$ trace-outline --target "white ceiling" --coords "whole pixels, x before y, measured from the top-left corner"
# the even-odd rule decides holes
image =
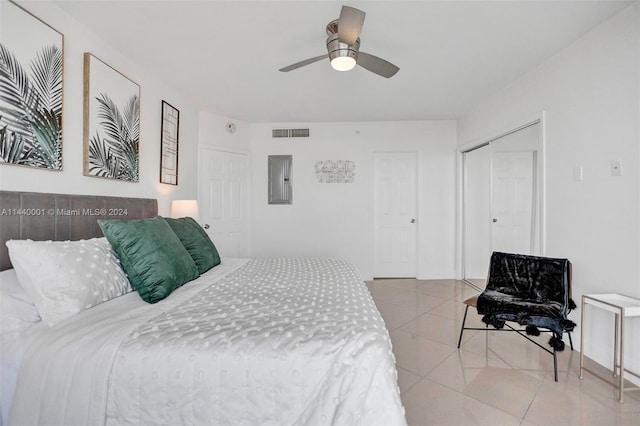
[[[628,5],[630,1],[603,0],[473,1],[191,1],[98,1],[54,0],[66,11],[128,57],[187,95],[201,109],[249,122],[362,121],[453,119],[463,116],[477,103],[556,53],[598,24]],[[325,60],[285,74],[277,70],[283,66],[325,53],[325,24],[338,17],[342,3],[367,12],[361,36],[361,50],[381,57],[401,67],[396,76],[386,79],[359,67],[349,72],[335,72]]]

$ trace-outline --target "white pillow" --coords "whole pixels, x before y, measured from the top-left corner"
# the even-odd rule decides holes
[[[33,301],[44,323],[51,326],[79,312],[132,291],[131,286],[119,263],[118,257],[112,250],[106,238],[95,238],[90,240],[70,241],[49,241],[11,240],[6,242],[11,260],[19,281]]]
[[[4,334],[7,332],[20,332],[37,322],[42,321],[36,307],[31,299],[19,283],[15,269],[10,269],[0,272],[0,334]]]

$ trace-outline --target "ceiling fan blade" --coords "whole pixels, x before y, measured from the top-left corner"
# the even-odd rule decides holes
[[[363,52],[359,52],[358,55],[357,64],[370,71],[386,78],[389,78],[396,74],[399,70],[399,67],[383,59],[373,55]]]
[[[355,8],[347,6],[343,6],[340,15],[338,23],[338,33],[339,41],[351,45],[355,43],[359,36],[365,19],[365,12]]]
[[[279,69],[279,71],[284,72],[288,72],[296,69],[313,63],[319,61],[328,57],[328,56],[329,55],[326,54],[307,59]]]

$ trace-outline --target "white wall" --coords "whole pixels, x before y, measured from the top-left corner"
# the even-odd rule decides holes
[[[249,150],[249,126],[247,122],[204,111],[201,111],[199,115],[199,143],[207,145],[213,145],[224,148],[246,152]],[[227,123],[233,123],[236,129],[232,132],[227,132]]]
[[[512,126],[525,123],[532,117],[546,113],[546,256],[568,257],[573,263],[573,298],[579,306],[582,294],[617,292],[640,299],[640,212],[639,203],[640,185],[638,172],[640,136],[640,6],[636,3],[582,37],[567,48],[475,108],[458,126],[460,146],[498,134]],[[613,320],[600,312],[590,309],[585,326],[585,353],[608,367],[612,362],[612,346]],[[626,362],[631,371],[640,372],[640,321],[630,321],[627,334]],[[622,159],[623,177],[611,177],[610,160]],[[573,168],[581,165],[584,170],[584,181],[573,181]],[[579,310],[571,316],[579,324]],[[573,341],[579,345],[579,328]]]
[[[252,158],[252,244],[254,257],[329,256],[346,258],[355,264],[364,279],[372,279],[372,227],[371,223],[372,183],[372,158],[375,151],[413,151],[419,153],[418,256],[418,277],[423,278],[453,278],[455,273],[454,258],[455,242],[455,163],[456,121],[420,121],[415,122],[254,124],[250,125],[250,146]],[[267,156],[280,154],[293,154],[293,205],[267,205]],[[350,160],[356,163],[355,182],[350,184],[318,183],[315,174],[314,165],[317,160]],[[271,129],[283,127],[308,127],[312,130],[310,139],[271,139]]]
[[[165,215],[169,213],[171,199],[191,199],[197,197],[197,180],[196,159],[198,136],[198,110],[175,90],[155,78],[153,70],[145,70],[120,54],[104,41],[98,38],[87,28],[67,15],[61,8],[47,2],[27,2],[24,7],[64,35],[63,171],[59,172],[2,164],[0,168],[0,189],[4,190],[83,194],[158,198],[159,213]],[[83,52],[90,52],[140,85],[141,111],[140,158],[140,180],[138,184],[83,176]],[[159,184],[161,112],[161,100],[165,100],[180,110],[179,161],[179,186]]]

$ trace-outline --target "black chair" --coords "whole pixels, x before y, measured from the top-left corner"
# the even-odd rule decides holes
[[[491,257],[486,289],[481,293],[464,301],[466,306],[458,343],[459,349],[464,330],[479,330],[490,331],[489,325],[500,331],[515,331],[553,356],[554,362],[554,380],[558,382],[557,363],[557,352],[564,350],[563,331],[568,334],[571,350],[574,350],[570,332],[575,328],[575,323],[567,319],[569,312],[576,307],[571,297],[571,263],[566,259],[560,259],[508,253],[494,252]],[[487,328],[475,328],[465,327],[469,306],[476,307],[478,314],[482,315]],[[539,335],[541,330],[552,334],[549,344],[552,350],[541,345],[530,337]],[[515,322],[527,328],[517,329],[506,322]]]

